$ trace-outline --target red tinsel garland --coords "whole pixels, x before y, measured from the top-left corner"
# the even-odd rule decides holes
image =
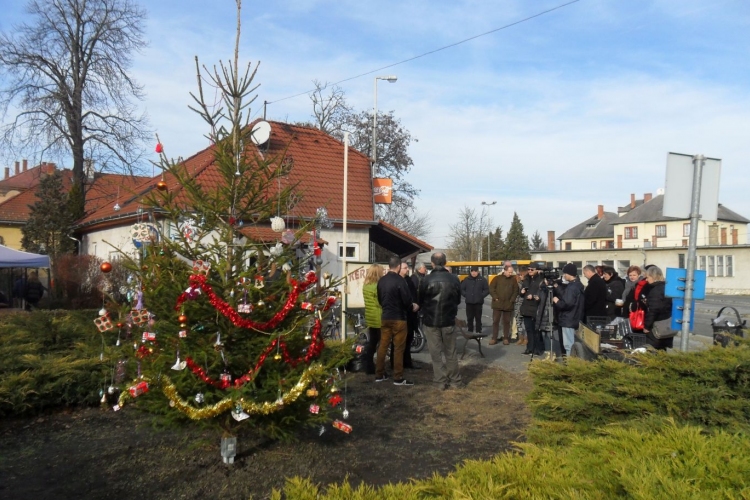
[[[191,288],[200,288],[208,297],[210,302],[220,313],[226,317],[236,326],[242,328],[261,330],[266,330],[277,326],[289,313],[294,307],[300,292],[302,292],[317,280],[315,273],[311,272],[306,275],[305,281],[299,283],[291,279],[292,289],[285,304],[271,319],[263,323],[257,323],[249,319],[241,317],[237,311],[229,304],[216,295],[211,286],[206,283],[207,277],[204,275],[190,275],[190,284]],[[184,292],[178,297],[175,310],[179,310],[181,306],[188,298],[188,292]]]
[[[234,380],[234,387],[238,388],[251,381],[263,365],[268,355],[276,349],[277,344],[285,362],[295,367],[301,362],[309,363],[313,359],[321,353],[325,343],[320,335],[321,325],[320,321],[316,319],[315,324],[312,330],[312,338],[305,355],[294,358],[291,357],[286,347],[286,343],[278,338],[273,340],[261,354],[255,366],[244,375]],[[205,370],[188,357],[186,363],[189,369],[206,383],[223,390],[228,388],[231,384],[228,380],[217,380],[213,379],[207,375]]]

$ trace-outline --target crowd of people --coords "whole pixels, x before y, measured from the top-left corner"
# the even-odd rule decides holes
[[[571,352],[580,323],[598,321],[634,323],[628,318],[639,310],[643,318],[642,325],[634,325],[634,331],[645,334],[647,343],[657,349],[672,348],[673,336],[655,334],[656,323],[670,319],[672,308],[671,299],[664,294],[665,280],[662,270],[656,266],[646,266],[643,271],[637,266],[628,267],[626,278],[621,278],[613,267],[585,265],[581,271],[588,283],[584,287],[575,264],[568,262],[557,276],[546,276],[539,263],[531,263],[523,273],[517,273],[511,262],[505,262],[502,272],[489,281],[479,273],[478,267],[472,267],[468,276],[462,281],[447,268],[445,254],[438,252],[431,256],[433,270],[428,273],[424,264],[420,264],[410,277],[408,265],[396,257],[390,259],[387,271],[379,264],[372,265],[366,274],[363,291],[369,335],[365,358],[365,371],[374,376],[377,383],[389,379],[384,366],[388,350],[392,345],[391,364],[394,385],[405,386],[414,384],[404,377],[404,369],[417,369],[411,358],[409,347],[420,319],[432,362],[434,383],[444,389],[463,386],[456,351],[456,318],[459,305],[463,297],[466,309],[466,327],[469,333],[483,333],[483,306],[487,296],[491,297],[492,335],[488,345],[509,345],[512,341],[512,332],[517,331],[516,344],[526,346],[525,355],[541,356],[546,351],[545,332],[559,347],[559,354],[564,357]]]

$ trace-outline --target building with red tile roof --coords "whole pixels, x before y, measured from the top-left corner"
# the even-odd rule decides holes
[[[343,213],[344,146],[342,142],[315,128],[272,121],[269,140],[259,145],[249,144],[255,154],[272,161],[277,157],[289,165],[288,175],[275,180],[276,189],[293,188],[296,202],[291,207],[279,207],[278,214],[289,228],[296,229],[303,221],[313,219],[320,208],[325,208],[332,227],[319,229],[318,242],[331,242],[325,245],[322,256],[324,264],[339,261],[344,252],[342,233]],[[159,221],[158,213],[148,214],[144,211],[144,199],[163,179],[170,194],[178,202],[185,199],[183,186],[168,172],[121,190],[116,201],[112,192],[102,198],[98,208],[87,213],[76,226],[76,231],[82,242],[83,251],[105,259],[113,257],[118,250],[134,255],[136,248],[130,233],[132,225],[147,219],[159,228],[160,234],[170,234],[171,229]],[[366,156],[350,148],[348,155],[347,224],[346,260],[365,262],[370,261],[370,243],[376,243],[405,258],[433,249],[429,244],[375,219],[370,161]],[[214,161],[214,148],[210,146],[181,162],[179,166],[205,189],[218,188],[222,178]],[[270,230],[270,221],[245,221],[241,232],[245,236],[271,245],[280,240],[280,234]],[[266,195],[271,199],[278,193],[274,190]],[[307,238],[302,238],[301,243],[308,244]]]

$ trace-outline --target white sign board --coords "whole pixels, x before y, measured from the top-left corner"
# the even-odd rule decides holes
[[[694,168],[692,155],[673,153],[668,153],[663,211],[664,216],[686,219],[690,217],[693,187]],[[699,207],[700,219],[708,221],[716,221],[719,201],[719,187],[721,164],[721,159],[706,158],[702,171],[700,191],[700,202]]]
[[[348,262],[346,264],[347,276],[347,290],[346,305],[347,309],[356,308],[364,308],[364,300],[362,291],[366,272],[369,265],[368,263]]]

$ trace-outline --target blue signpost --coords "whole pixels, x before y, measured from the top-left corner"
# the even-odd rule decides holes
[[[666,276],[665,295],[673,298],[671,329],[681,330],[684,319],[683,320],[685,306],[684,302],[686,285],[686,277],[687,273],[686,269],[676,268],[667,268]],[[700,270],[694,270],[693,295],[691,302],[689,324],[689,330],[692,331],[694,322],[695,300],[701,300],[705,299],[706,280],[706,271]]]

